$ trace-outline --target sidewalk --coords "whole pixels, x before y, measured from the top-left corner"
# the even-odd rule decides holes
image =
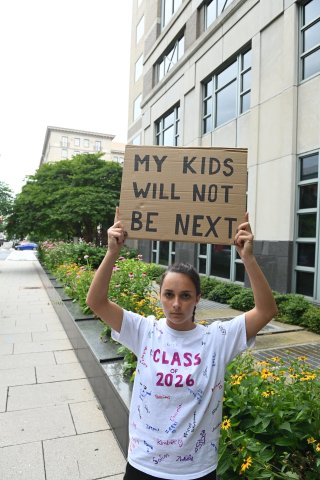
[[[11,256],[12,260],[0,261],[0,463],[0,480],[122,480],[126,462],[115,438],[68,339],[42,284],[35,267],[37,261],[32,252],[14,252]],[[20,257],[29,260],[19,261]]]

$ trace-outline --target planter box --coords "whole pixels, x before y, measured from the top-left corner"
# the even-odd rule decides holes
[[[101,340],[101,333],[103,329],[103,324],[93,316],[83,314],[78,305],[71,300],[64,292],[62,285],[52,276],[45,272],[40,263],[36,262],[36,266],[40,277],[55,310],[65,330],[83,369],[99,402],[125,456],[127,455],[128,445],[128,424],[129,408],[132,391],[132,384],[124,379],[122,373],[122,365],[123,357],[117,353],[119,345],[109,340],[105,342]]]

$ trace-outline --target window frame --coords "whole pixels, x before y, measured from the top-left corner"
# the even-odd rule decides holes
[[[184,47],[184,30],[178,34],[174,40],[164,52],[155,64],[156,80],[157,83],[161,82],[169,73],[179,62],[183,56],[185,52]],[[171,54],[171,59],[169,58]],[[168,63],[168,65],[165,64]]]
[[[316,150],[305,154],[302,154],[297,157],[297,170],[296,193],[295,224],[293,262],[293,280],[292,291],[298,294],[302,294],[307,297],[313,299],[320,300],[320,242],[319,238],[320,232],[320,150]],[[300,208],[300,188],[307,185],[312,185],[317,183],[317,194],[316,207],[308,208]],[[316,214],[316,227],[315,236],[309,237],[299,236],[299,220],[302,215],[306,215],[309,214]],[[318,164],[317,165],[317,177],[303,180],[301,180],[301,165],[302,159],[317,155]],[[307,245],[315,245],[314,267],[309,266],[299,265],[298,260],[299,246],[304,244]],[[313,273],[313,290],[312,295],[308,295],[299,291],[297,287],[298,272]]]
[[[162,0],[161,3],[160,24],[161,31],[169,24],[172,18],[178,10],[181,5],[183,2],[183,0]],[[166,17],[166,8],[171,2],[171,15],[168,17]]]
[[[300,8],[300,80],[304,81],[314,77],[315,76],[320,74],[320,61],[319,63],[319,67],[317,71],[306,77],[304,73],[305,67],[305,59],[317,53],[320,55],[320,42],[307,50],[304,50],[304,33],[314,26],[320,23],[320,14],[305,25],[304,20],[305,12],[304,10],[306,6],[316,0],[308,0],[310,1],[305,1],[301,3]]]
[[[245,74],[252,71],[252,61],[249,66],[243,68],[243,60],[246,54],[253,51],[250,44],[240,51],[221,67],[201,82],[202,88],[202,111],[201,134],[205,135],[212,132],[216,129],[242,115],[250,110],[250,106],[245,110],[242,109],[242,100],[245,95],[251,94],[251,87],[242,90],[242,82]],[[235,115],[225,120],[218,123],[218,105],[219,95],[235,83],[236,96],[234,100],[235,104]],[[233,65],[235,65],[235,76],[225,80],[223,84],[219,86],[218,83],[219,77]],[[208,89],[209,93],[205,94]],[[210,88],[207,87],[211,84]]]

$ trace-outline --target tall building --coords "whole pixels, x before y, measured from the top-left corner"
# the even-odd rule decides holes
[[[275,291],[300,293],[316,301],[320,301],[320,107],[320,0],[134,0],[133,13],[128,143],[151,145],[235,147],[248,147],[248,180],[247,199],[250,221],[255,237],[255,253]],[[233,246],[203,245],[185,243],[161,242],[156,240],[152,242],[140,241],[138,246],[147,260],[169,265],[173,260],[192,262],[202,273],[233,281],[244,282],[244,268]]]
[[[114,135],[70,129],[48,126],[46,133],[40,162],[40,166],[45,163],[59,161],[65,159],[69,159],[78,154],[83,153],[103,153],[102,159],[109,161],[115,161],[122,164],[124,159],[125,144],[113,142]]]

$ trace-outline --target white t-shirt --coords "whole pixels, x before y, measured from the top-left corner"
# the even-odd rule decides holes
[[[152,318],[146,318],[128,311],[124,311],[121,333],[112,332],[112,337],[135,353],[138,359],[129,415],[129,439],[128,460],[131,465],[141,471],[160,478],[176,480],[189,480],[202,477],[216,469],[219,437],[222,412],[225,367],[235,356],[249,346],[246,339],[245,320],[244,314],[225,322],[216,321],[207,326],[196,324],[196,328],[188,331],[178,331],[169,327],[164,318],[158,321]]]

